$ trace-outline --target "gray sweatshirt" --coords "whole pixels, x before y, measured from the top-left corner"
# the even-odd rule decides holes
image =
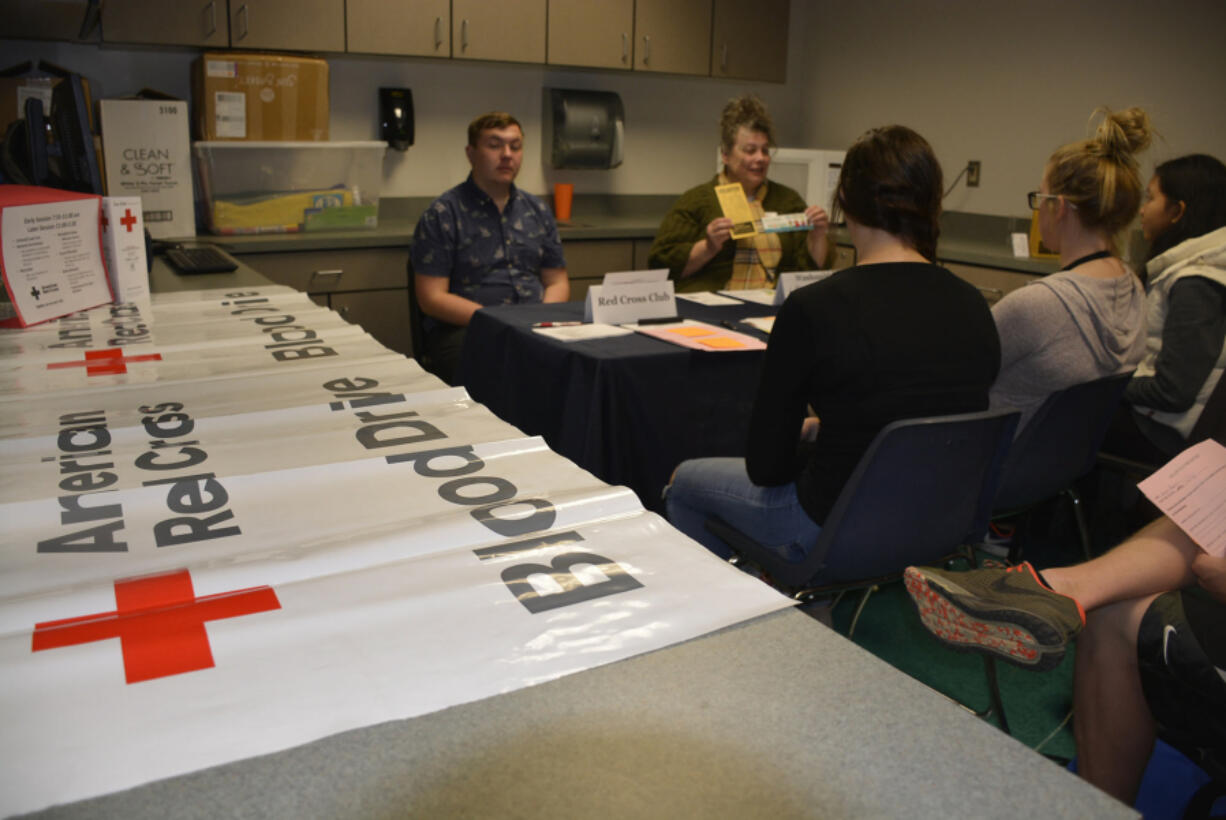
[[[991,408],[1012,407],[1022,410],[1019,432],[1048,395],[1066,387],[1134,369],[1145,351],[1145,295],[1139,280],[1131,272],[1108,280],[1080,275],[1073,271],[1060,271],[1010,293],[992,308],[1001,342],[1002,356],[1000,373],[990,392]]]

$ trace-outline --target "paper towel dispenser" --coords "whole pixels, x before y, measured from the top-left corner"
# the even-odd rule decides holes
[[[624,109],[619,95],[613,92],[546,88],[544,106],[545,134],[551,148],[550,161],[552,167],[562,169],[607,169],[619,166],[623,160],[624,130]]]

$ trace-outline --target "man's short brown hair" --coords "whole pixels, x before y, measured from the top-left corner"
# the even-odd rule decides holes
[[[509,113],[500,111],[493,111],[479,116],[468,125],[468,145],[475,147],[482,132],[486,130],[494,130],[507,128],[514,125],[519,128],[522,134],[523,128],[516,118]]]

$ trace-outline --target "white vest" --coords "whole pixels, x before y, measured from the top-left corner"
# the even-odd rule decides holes
[[[1177,281],[1188,276],[1200,276],[1216,282],[1226,287],[1226,227],[1181,243],[1148,262],[1147,324],[1148,330],[1146,353],[1135,373],[1135,377],[1149,377],[1155,374],[1155,363],[1162,346],[1162,333],[1169,308],[1169,292]],[[1179,431],[1185,439],[1189,436],[1207,401],[1226,368],[1226,344],[1224,344],[1213,368],[1199,391],[1194,403],[1187,411],[1177,412],[1163,411],[1137,406],[1135,410]]]

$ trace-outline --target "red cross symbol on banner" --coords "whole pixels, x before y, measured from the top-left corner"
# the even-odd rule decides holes
[[[272,587],[261,586],[197,598],[194,593],[189,570],[178,571],[115,581],[116,611],[36,624],[33,634],[32,652],[82,644],[119,637],[121,645],[127,684],[214,667],[214,663],[204,622],[279,609],[280,604]]]
[[[49,363],[46,369],[60,369],[72,367],[85,367],[88,376],[127,374],[126,363],[134,362],[161,361],[161,354],[148,354],[133,356],[124,356],[123,350],[118,348],[109,348],[104,350],[86,351],[84,361]]]
[[[131,233],[136,222],[136,217],[131,213],[130,209],[125,208],[125,215],[119,220],[121,224],[125,226],[126,232]]]

